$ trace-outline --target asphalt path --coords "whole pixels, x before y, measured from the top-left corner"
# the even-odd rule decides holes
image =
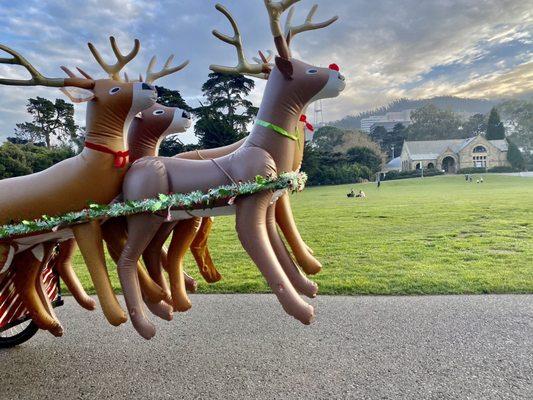
[[[188,313],[176,315],[173,322],[157,321],[158,335],[149,342],[137,336],[129,323],[118,328],[109,326],[99,312],[83,312],[71,298],[66,298],[66,305],[56,310],[65,328],[65,337],[57,339],[42,331],[25,344],[11,350],[0,350],[0,399],[234,399],[507,399],[533,399],[533,295],[389,297],[320,297],[312,302],[317,310],[317,320],[312,326],[305,326],[285,315],[273,295],[193,295],[193,307]]]

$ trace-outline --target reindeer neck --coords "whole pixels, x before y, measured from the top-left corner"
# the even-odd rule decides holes
[[[298,140],[294,140],[271,128],[259,125],[256,123],[245,143],[245,146],[256,146],[261,148],[268,152],[273,158],[276,163],[278,169],[278,173],[292,171],[294,156],[298,145]],[[299,133],[297,129],[300,116],[304,107],[300,102],[289,97],[277,96],[268,96],[266,91],[256,120],[263,121],[273,126],[278,127],[292,136],[297,136]]]
[[[100,106],[96,103],[90,102],[87,108],[86,127],[86,141],[97,145],[104,146],[113,151],[123,151],[127,150],[127,145],[126,140],[128,130],[134,116],[126,110],[118,110],[116,111],[108,109],[102,110]]]
[[[128,143],[130,155],[130,163],[143,157],[152,156],[157,156],[161,138],[160,132],[154,132],[147,126],[140,126],[141,122],[134,120],[130,129],[128,137]]]

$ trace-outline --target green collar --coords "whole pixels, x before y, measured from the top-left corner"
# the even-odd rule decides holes
[[[298,135],[298,131],[293,135],[291,134],[283,128],[279,126],[273,124],[259,119],[256,119],[255,123],[261,126],[272,130],[277,133],[294,141],[297,141],[298,145],[299,144]]]

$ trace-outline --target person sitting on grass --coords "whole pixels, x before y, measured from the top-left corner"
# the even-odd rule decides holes
[[[357,193],[356,197],[361,198],[366,198],[366,195],[361,189],[358,194]]]
[[[348,198],[352,198],[355,197],[355,192],[353,188],[352,188],[350,192],[347,195]]]

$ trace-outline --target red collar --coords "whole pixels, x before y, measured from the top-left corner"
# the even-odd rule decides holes
[[[307,129],[312,132],[314,132],[314,128],[312,124],[307,121],[307,118],[305,114],[302,114],[300,117],[299,121],[302,122],[306,123],[305,124],[306,129]]]
[[[128,150],[124,151],[114,151],[102,145],[100,145],[85,141],[85,147],[94,150],[113,155],[114,157],[114,164],[115,168],[124,168],[128,162],[129,152]]]

